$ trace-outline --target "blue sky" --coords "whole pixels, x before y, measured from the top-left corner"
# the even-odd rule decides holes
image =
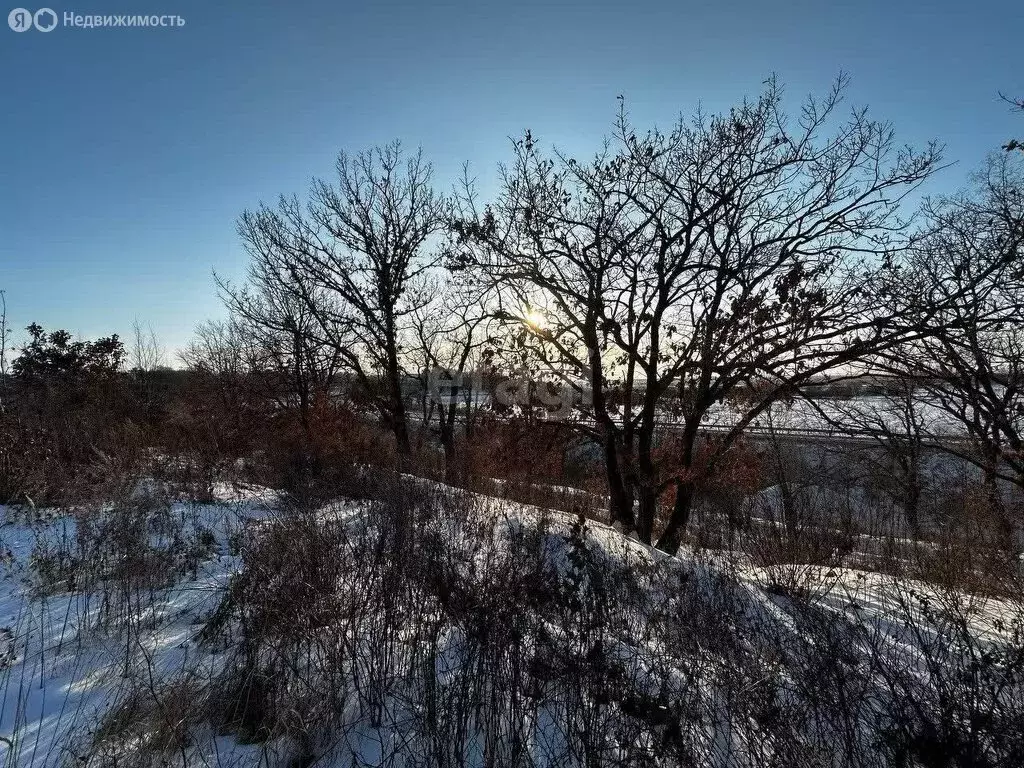
[[[17,34],[0,25],[0,65],[5,91],[0,123],[0,289],[6,289],[11,322],[67,328],[86,337],[129,332],[134,318],[152,325],[166,348],[184,345],[197,322],[222,315],[210,273],[241,276],[246,261],[233,227],[238,213],[280,193],[305,192],[312,176],[330,176],[338,149],[356,150],[395,138],[424,148],[445,188],[467,160],[485,185],[508,152],[508,137],[529,128],[543,141],[585,155],[607,131],[622,93],[637,124],[667,124],[699,103],[716,110],[757,92],[764,77],[777,72],[792,99],[824,90],[840,69],[852,75],[851,101],[894,123],[900,141],[918,145],[937,137],[956,164],[932,184],[935,191],[953,189],[1008,137],[1024,135],[1024,119],[998,100],[998,90],[1024,97],[1023,3],[1009,0],[910,2],[657,2],[415,2],[215,2],[211,0],[105,0],[50,6],[59,14],[178,14],[187,21],[183,28],[58,29]]]

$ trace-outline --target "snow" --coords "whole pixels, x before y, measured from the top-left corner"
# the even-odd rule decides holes
[[[44,513],[41,519],[25,520],[23,511],[0,507],[0,551],[6,551],[6,567],[0,576],[0,625],[6,639],[6,663],[0,663],[0,761],[4,765],[61,765],[76,753],[77,741],[97,724],[103,713],[116,702],[122,684],[144,664],[146,673],[162,679],[210,662],[193,651],[198,620],[218,602],[232,573],[238,568],[238,557],[228,554],[228,537],[248,520],[264,519],[267,508],[251,502],[202,506],[179,504],[172,507],[172,514],[194,520],[196,524],[219,534],[208,555],[192,578],[185,578],[158,593],[142,612],[117,617],[113,626],[104,626],[104,606],[98,593],[42,588],[32,570],[34,560],[75,539],[75,519],[68,513]]]
[[[559,580],[577,584],[576,599],[585,600],[594,572],[576,573],[578,557],[590,558],[640,589],[642,597],[612,621],[616,632],[601,638],[606,659],[620,668],[639,700],[695,696],[708,708],[700,731],[689,735],[724,767],[744,750],[771,749],[770,739],[754,745],[757,730],[730,720],[723,692],[714,681],[727,676],[729,660],[711,638],[693,637],[715,673],[700,679],[697,692],[681,661],[673,667],[668,634],[690,631],[670,624],[687,599],[703,600],[711,617],[717,605],[732,605],[734,632],[755,658],[771,659],[768,642],[794,648],[811,641],[793,604],[798,597],[844,621],[868,628],[872,638],[913,656],[926,624],[935,622],[930,606],[966,618],[972,638],[994,646],[1019,641],[1020,604],[1012,600],[969,596],[922,582],[860,570],[800,565],[756,567],[742,557],[685,548],[674,558],[619,533],[612,527],[555,511],[474,495],[475,518],[436,518],[429,529],[462,557],[462,577],[484,581],[503,570],[523,534],[540,533]],[[61,577],[42,584],[39,565],[76,550],[78,517],[70,511],[43,511],[28,517],[24,511],[0,507],[0,553],[4,566],[0,583],[0,761],[4,765],[44,766],[68,764],[85,755],[103,721],[139,684],[161,690],[172,683],[214,679],[228,656],[200,642],[200,633],[243,564],[237,543],[274,523],[281,498],[269,489],[221,484],[214,489],[217,504],[172,503],[168,509],[190,542],[206,542],[193,567],[184,566],[173,584],[125,597],[127,604],[111,611],[116,589],[68,584]],[[195,732],[203,734],[167,764],[286,765],[295,746],[279,740],[257,745],[197,724]],[[328,765],[378,765],[409,746],[408,734],[357,719],[331,747]],[[530,750],[539,764],[557,764],[569,738],[560,729],[565,703],[553,698],[539,706]],[[438,680],[453,679],[463,663],[464,638],[457,626],[446,626],[435,665]],[[593,643],[582,626],[544,619],[542,636],[585,657]],[[338,503],[320,510],[317,520],[368,526],[364,503]],[[145,744],[146,733],[127,732],[118,748],[127,753]],[[485,765],[484,743],[467,745],[472,765]],[[778,593],[780,581],[803,588],[802,595]],[[772,641],[742,629],[771,626]],[[575,531],[583,534],[583,555],[570,543]],[[907,613],[920,617],[921,626],[907,628]],[[151,534],[154,548],[167,547],[160,534]],[[397,714],[404,705],[394,701],[383,706]],[[489,532],[486,546],[480,547],[481,532]]]

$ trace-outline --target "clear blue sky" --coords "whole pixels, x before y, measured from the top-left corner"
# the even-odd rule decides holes
[[[59,14],[181,14],[187,25],[169,29],[58,29],[18,34],[0,25],[0,70],[3,82],[0,176],[0,287],[7,290],[10,319],[20,327],[32,321],[90,336],[129,332],[133,319],[152,324],[166,347],[185,344],[197,322],[222,314],[211,279],[212,269],[234,278],[244,271],[244,256],[233,229],[240,211],[283,193],[305,192],[313,175],[330,175],[338,149],[354,150],[395,138],[425,147],[445,187],[467,160],[485,183],[508,153],[507,138],[529,128],[543,141],[583,154],[598,144],[624,94],[636,123],[666,125],[699,102],[715,110],[757,92],[764,77],[777,72],[793,98],[825,89],[839,69],[852,75],[851,99],[894,123],[900,140],[917,145],[937,137],[957,164],[938,181],[939,188],[956,188],[987,153],[1024,129],[1024,119],[997,100],[997,90],[1024,96],[1024,4],[1018,0],[842,2],[600,2],[373,2],[230,2],[209,0],[92,0],[71,6],[49,5]]]

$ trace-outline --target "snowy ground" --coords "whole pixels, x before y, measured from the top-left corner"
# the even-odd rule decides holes
[[[275,517],[276,495],[261,489],[218,488],[219,503],[207,505],[175,503],[169,508],[178,539],[161,540],[161,532],[148,532],[155,551],[187,550],[195,556],[184,560],[174,583],[119,595],[116,584],[84,588],[66,578],[77,566],[68,566],[80,540],[73,515],[52,511],[42,513],[0,508],[0,704],[0,765],[120,764],[116,755],[97,753],[98,734],[109,725],[110,714],[139,690],[164,693],[174,684],[213,680],[228,655],[200,644],[198,636],[243,564],[238,545]],[[605,652],[629,668],[630,680],[645,680],[651,696],[692,696],[682,690],[695,683],[665,648],[693,634],[687,626],[656,630],[671,620],[677,584],[710,601],[726,600],[749,627],[773,628],[761,641],[735,632],[754,658],[777,654],[777,649],[813,642],[802,612],[794,610],[795,595],[837,624],[848,622],[868,629],[863,643],[883,645],[902,655],[911,669],[921,658],[919,645],[954,623],[982,653],[1020,643],[1020,606],[1012,601],[977,598],[870,572],[791,565],[756,568],[742,558],[685,550],[676,558],[667,557],[598,523],[586,524],[587,551],[619,568],[644,575],[636,582],[648,591],[635,620],[611,621],[619,630],[605,639]],[[557,546],[552,553],[560,579],[571,573],[575,556],[568,541],[576,521],[567,515],[485,499],[477,511],[493,526],[494,547],[513,540],[518,531],[542,529]],[[288,744],[245,743],[235,735],[194,727],[191,742],[167,758],[171,764],[252,765],[287,759]],[[395,762],[401,733],[393,726],[361,722],[330,749],[334,766],[374,764],[413,765],[417,762]],[[757,760],[740,758],[754,738],[739,725],[723,726],[720,706],[715,704],[701,726],[703,746],[719,765],[754,765]],[[538,710],[531,764],[574,765],[568,747],[555,745],[559,709],[553,703]],[[501,561],[478,549],[467,554],[467,572],[482,580]],[[578,625],[560,625],[545,618],[543,631],[571,648],[581,642]],[[359,516],[360,505],[342,505],[323,511],[325,520]],[[146,740],[129,729],[120,747],[126,754]],[[442,521],[435,529],[454,540],[466,532]],[[719,701],[710,674],[701,701]],[[481,746],[479,765],[487,762]]]
[[[265,519],[275,496],[261,488],[253,492],[224,485],[216,490],[221,503],[208,505],[176,504],[171,511],[191,531],[210,531],[214,537],[193,571],[174,584],[153,594],[143,610],[126,621],[124,615],[115,615],[112,626],[103,626],[108,609],[100,593],[66,589],[66,585],[42,588],[36,568],[46,554],[74,550],[77,532],[73,516],[56,510],[33,512],[28,520],[24,511],[0,506],[0,549],[4,566],[0,578],[0,760],[3,766],[70,764],[107,709],[117,702],[126,678],[125,658],[132,658],[130,674],[140,661],[156,681],[212,664],[214,660],[196,652],[194,640],[201,621],[218,602],[232,574],[239,566],[238,554],[231,554],[230,538],[254,522]]]

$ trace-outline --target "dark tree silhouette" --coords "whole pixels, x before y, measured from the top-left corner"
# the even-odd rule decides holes
[[[124,346],[116,334],[96,341],[75,340],[71,333],[65,330],[47,332],[39,325],[34,323],[26,328],[30,341],[21,349],[21,354],[12,364],[12,372],[23,384],[46,386],[66,385],[89,376],[111,376],[119,370],[124,358]]]
[[[868,287],[890,268],[907,241],[907,223],[899,216],[901,200],[938,167],[939,153],[934,145],[919,153],[897,148],[890,125],[869,119],[862,109],[843,122],[835,118],[845,83],[842,77],[824,100],[809,99],[795,120],[784,114],[781,89],[771,80],[762,96],[721,115],[681,119],[670,133],[636,134],[623,111],[603,151],[588,163],[542,151],[530,134],[514,144],[514,161],[504,172],[499,199],[479,211],[469,195],[459,225],[463,261],[500,287],[505,307],[500,317],[516,331],[542,368],[593,390],[586,429],[603,445],[614,523],[647,541],[652,539],[657,499],[664,489],[675,486],[675,504],[657,546],[676,552],[686,527],[695,493],[754,419],[801,384],[896,340],[885,296]],[[698,436],[717,406],[742,387],[748,396],[739,403],[734,429],[699,456]],[[678,454],[658,460],[653,449],[656,425],[668,415],[659,406],[667,396],[675,399],[680,430]],[[538,305],[547,311],[549,323],[532,324],[528,313]]]
[[[427,300],[419,286],[438,264],[440,255],[429,252],[432,237],[443,230],[447,217],[447,203],[431,186],[432,168],[419,151],[407,157],[397,142],[352,156],[341,152],[337,164],[338,185],[316,180],[306,207],[295,198],[281,198],[276,208],[265,206],[243,213],[237,227],[258,272],[287,283],[315,321],[319,338],[332,347],[371,397],[376,410],[395,435],[400,456],[412,453],[402,384],[407,369],[403,341],[412,313]]]
[[[892,370],[917,379],[932,401],[967,432],[974,444],[966,449],[955,443],[944,446],[983,469],[994,493],[996,477],[1024,486],[1024,301],[1024,265],[1020,262],[1024,241],[1024,163],[1018,155],[1003,155],[992,158],[984,173],[977,177],[977,190],[926,204],[928,224],[903,278],[903,314],[916,339],[886,358]],[[939,446],[945,445],[938,434],[928,436]]]

